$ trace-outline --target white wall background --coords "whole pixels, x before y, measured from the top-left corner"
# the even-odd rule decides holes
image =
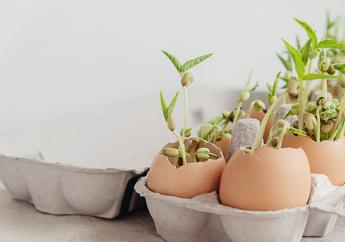
[[[159,49],[165,49],[175,54],[183,60],[208,52],[213,52],[214,56],[206,63],[194,70],[195,85],[207,85],[241,87],[251,68],[254,68],[254,77],[262,83],[270,81],[281,67],[273,53],[282,49],[281,36],[293,41],[296,33],[303,33],[294,22],[293,17],[304,19],[322,33],[326,10],[329,9],[335,16],[345,11],[345,0],[320,0],[306,1],[296,0],[276,1],[272,0],[260,1],[251,1],[247,0],[235,1],[226,0],[222,1],[180,0],[171,1],[155,0],[136,1],[130,0],[61,0],[57,1],[35,0],[0,0],[0,134],[10,134],[21,129],[47,121],[79,110],[133,97],[157,93],[161,89],[178,88],[177,76],[174,70],[161,54]]]

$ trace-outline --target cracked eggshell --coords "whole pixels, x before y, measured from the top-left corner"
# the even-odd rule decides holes
[[[223,140],[222,140],[215,142],[216,143],[214,144],[220,148],[225,159],[226,162],[228,160],[227,155],[228,155],[231,143],[231,139],[225,139]]]
[[[296,136],[289,134],[284,137],[283,143],[283,147],[290,147],[295,148],[299,147],[303,148],[308,158],[310,165],[312,173],[316,173],[325,174],[330,180],[334,185],[343,185],[345,182],[345,147],[344,138],[336,141],[330,141],[326,140],[321,142],[316,142],[309,137],[304,137]]]
[[[213,144],[204,142],[203,147],[207,147],[212,152],[220,156],[218,159],[210,159],[204,162],[191,162],[177,168],[168,160],[167,156],[160,154],[157,155],[153,161],[148,176],[148,187],[153,191],[161,194],[185,198],[191,198],[197,195],[218,190],[220,178],[226,163],[220,149]]]
[[[271,210],[277,210],[305,206],[309,198],[311,186],[311,176],[310,169],[307,157],[302,149],[283,148],[278,150],[265,146],[260,148],[253,154],[248,154],[239,149],[231,158],[225,168],[221,179],[220,188],[220,199],[222,204],[233,207],[248,210],[266,211]]]
[[[258,111],[254,109],[251,109],[248,114],[248,116],[249,118],[253,118],[259,120],[261,124],[261,122],[263,119],[265,115],[266,114],[262,111]],[[265,129],[264,134],[264,141],[268,141],[267,140],[269,136],[270,129],[271,129],[274,123],[274,119],[275,118],[271,117],[268,122]]]

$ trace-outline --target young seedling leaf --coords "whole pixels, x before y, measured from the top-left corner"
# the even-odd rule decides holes
[[[335,26],[337,25],[339,20],[339,16],[332,20],[329,12],[327,10],[326,17],[326,33],[327,35],[331,34],[329,33],[333,27],[337,27]]]
[[[163,114],[165,120],[167,121],[168,118],[167,113],[167,106],[165,101],[163,95],[162,91],[160,91],[160,101]]]
[[[287,88],[289,80],[288,78],[284,77],[280,77],[280,79],[284,81],[284,86],[281,88]]]
[[[332,21],[329,11],[327,11],[326,16],[326,27],[327,33],[334,27],[337,21],[337,18]]]
[[[168,118],[170,117],[173,110],[175,106],[179,93],[180,92],[177,92],[170,103],[167,108],[167,114]]]
[[[291,61],[288,61],[292,59],[291,58],[289,54],[287,59],[286,59],[279,54],[278,53],[276,54],[279,59],[283,65],[286,70],[291,72],[292,70],[292,66]]]
[[[193,59],[187,61],[182,65],[180,69],[180,73],[183,73],[187,71],[193,67],[197,65],[207,59],[214,54],[211,53],[209,54],[203,55]]]
[[[324,39],[326,40],[322,40],[318,43],[317,48],[321,48],[319,49],[326,48],[332,48],[345,50],[345,44],[332,39]]]
[[[317,37],[315,32],[307,23],[296,18],[295,17],[295,21],[302,27],[303,27],[307,34],[311,40],[314,47],[318,46],[317,45]]]
[[[327,79],[336,79],[341,77],[337,76],[329,75],[322,73],[310,73],[312,74],[308,74],[303,76],[303,80],[310,80]]]
[[[162,51],[164,54],[170,61],[174,66],[179,73],[181,73],[180,68],[181,70],[181,65],[177,58],[171,54],[163,50]]]
[[[331,119],[336,118],[338,113],[337,114],[337,110],[335,108],[333,109],[329,109],[324,111],[320,113],[320,116],[323,121],[327,121]]]
[[[311,47],[312,39],[309,39],[303,47],[301,51],[302,55],[302,59],[305,65],[307,64],[309,58],[309,54]]]
[[[270,83],[266,83],[266,88],[269,95],[272,95],[273,92],[272,87]]]
[[[344,132],[345,128],[345,120],[344,118],[338,127],[337,127],[336,131],[336,135],[335,139],[339,139],[339,138],[343,137]]]
[[[273,86],[272,91],[272,96],[277,96],[278,90],[278,85],[281,73],[282,72],[278,72],[276,75]]]
[[[296,37],[296,46],[299,51],[300,51],[302,47],[300,39],[298,35]]]
[[[301,53],[296,49],[292,46],[286,41],[283,39],[282,39],[289,53],[293,59],[294,61],[296,71],[300,79],[304,76],[305,70],[305,66],[302,57]]]
[[[333,64],[333,66],[336,70],[340,71],[340,72],[345,74],[345,64]]]
[[[289,130],[290,133],[298,136],[307,136],[306,132],[296,128],[290,127]]]

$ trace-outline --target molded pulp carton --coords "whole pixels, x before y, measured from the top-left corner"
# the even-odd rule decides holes
[[[146,187],[147,177],[140,179],[135,186],[136,191],[146,199],[147,205],[156,227],[157,233],[167,241],[182,242],[220,241],[223,242],[254,242],[258,241],[273,242],[297,242],[301,240],[307,224],[308,219],[312,211],[318,211],[328,215],[331,213],[345,215],[344,209],[340,211],[334,207],[334,203],[340,203],[338,198],[337,202],[330,203],[325,199],[318,200],[319,202],[302,207],[275,211],[248,211],[224,206],[219,203],[217,193],[202,194],[191,199],[187,199],[170,196],[167,196],[152,192]],[[314,229],[318,226],[324,226],[315,222]]]

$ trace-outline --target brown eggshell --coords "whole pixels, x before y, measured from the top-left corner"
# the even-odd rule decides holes
[[[311,184],[311,176],[310,169],[307,157],[302,149],[283,148],[278,150],[265,146],[260,148],[253,154],[249,154],[239,150],[232,156],[225,168],[221,179],[220,188],[220,199],[222,204],[233,207],[248,210],[264,211],[284,209],[305,206],[309,199]]]
[[[327,175],[331,182],[335,185],[341,185],[345,184],[345,147],[344,138],[336,141],[330,141],[326,140],[321,142],[316,142],[309,137],[294,136],[294,135],[289,134],[284,137],[283,144],[284,147],[291,147],[295,148],[299,147],[303,148],[308,158],[310,165],[312,173],[319,173]]]
[[[225,139],[223,140],[222,140],[215,142],[215,145],[219,147],[221,149],[222,153],[225,158],[225,160],[227,160],[226,157],[229,152],[229,148],[231,143],[231,139]]]
[[[249,111],[248,116],[248,117],[257,119],[258,120],[259,120],[261,124],[261,122],[263,119],[265,115],[266,114],[262,111],[258,111],[253,108]],[[265,142],[266,142],[269,136],[270,129],[272,128],[274,122],[274,118],[272,117],[271,117],[268,122],[264,132],[264,137],[263,137]]]
[[[148,187],[151,191],[166,195],[175,196],[185,198],[191,198],[197,195],[214,191],[218,191],[219,187],[220,178],[226,163],[221,153],[221,150],[213,144],[207,143],[207,145],[203,145],[203,147],[207,147],[214,153],[220,155],[220,158],[216,159],[210,159],[204,162],[191,162],[177,168],[171,164],[167,157],[165,155],[159,154],[156,156],[151,166],[148,176]]]

